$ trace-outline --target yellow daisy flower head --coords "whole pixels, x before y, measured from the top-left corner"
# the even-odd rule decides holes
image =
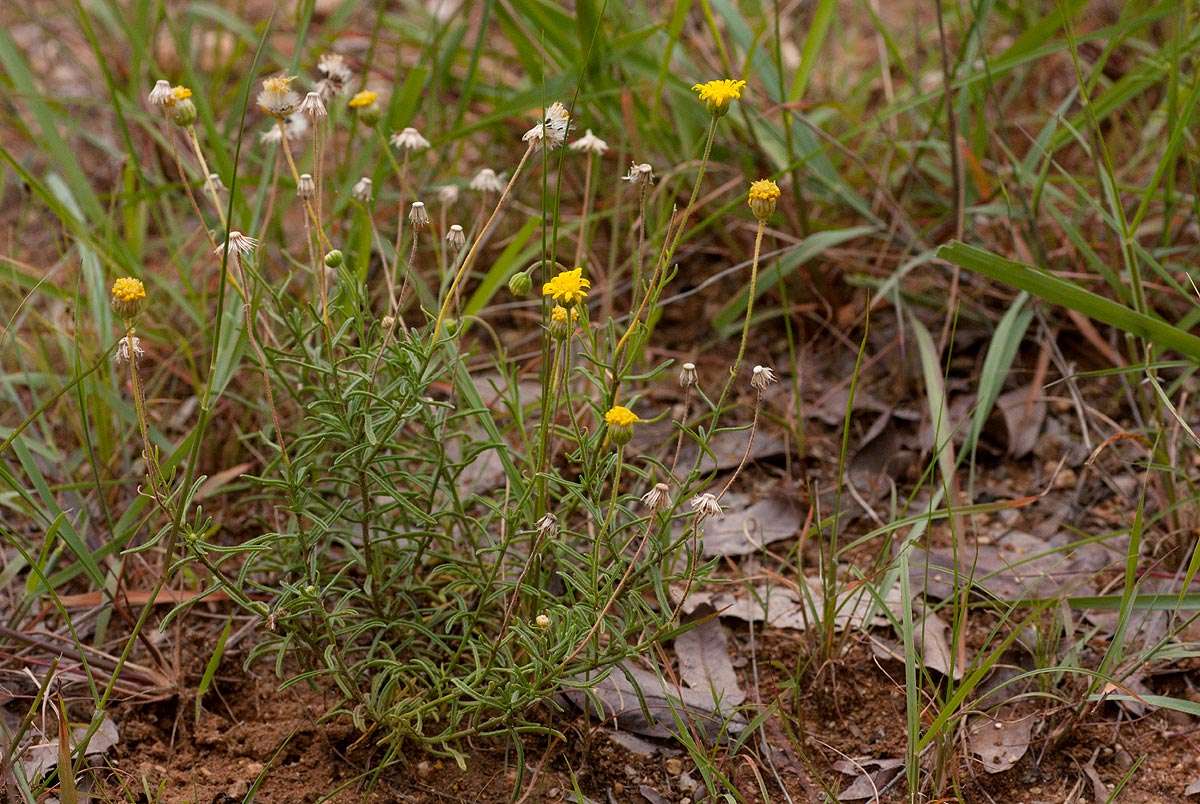
[[[748,205],[757,219],[764,222],[775,211],[777,202],[781,194],[780,189],[776,183],[767,179],[763,179],[751,182],[748,194]]]
[[[742,90],[746,85],[746,80],[722,79],[717,79],[695,84],[692,88],[697,94],[699,98],[715,116],[721,116],[726,113],[731,102],[740,99]]]
[[[145,304],[147,296],[144,285],[140,280],[132,277],[117,278],[111,289],[111,301],[114,311],[121,317],[128,320],[134,318],[141,311]]]
[[[381,115],[378,103],[378,93],[372,90],[364,89],[355,94],[348,102],[348,106],[357,113],[358,117],[366,124],[372,125],[378,121]]]
[[[180,85],[172,87],[171,94],[173,101],[179,101],[186,100],[192,97],[192,90],[186,86]]]
[[[555,301],[563,305],[574,305],[586,298],[590,285],[590,281],[582,276],[582,267],[576,267],[575,269],[561,272],[543,285],[542,292],[543,296],[549,296]]]
[[[633,411],[626,407],[616,404],[605,413],[604,418],[609,430],[609,436],[612,441],[619,446],[626,444],[632,438],[632,427],[641,421]]]

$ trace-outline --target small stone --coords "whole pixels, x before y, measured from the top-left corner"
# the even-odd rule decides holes
[[[666,760],[665,764],[666,772],[672,776],[677,776],[681,773],[683,768],[681,760],[675,756]]]
[[[424,760],[419,762],[416,769],[418,774],[421,778],[428,778],[432,773],[433,769],[431,764],[428,760]]]
[[[1075,471],[1069,467],[1065,467],[1058,472],[1054,479],[1054,488],[1061,489],[1073,488],[1077,483],[1077,476]]]
[[[620,782],[614,782],[611,787],[612,791],[615,796],[619,796],[624,793],[625,788],[624,784]]]

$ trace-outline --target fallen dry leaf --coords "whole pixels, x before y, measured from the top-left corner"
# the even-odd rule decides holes
[[[806,578],[807,590],[803,592],[782,584],[758,584],[752,591],[744,589],[714,592],[706,591],[692,592],[682,604],[682,611],[690,615],[703,606],[710,606],[723,617],[731,617],[747,622],[764,622],[773,627],[804,630],[819,624],[823,615],[823,592],[818,578]],[[867,624],[868,614],[874,610],[873,599],[867,589],[860,585],[848,589],[843,585],[839,592],[834,614],[834,628],[838,630],[865,625],[885,625],[888,621],[877,612]],[[896,610],[899,602],[899,592],[896,586],[886,599],[889,609]]]
[[[679,674],[690,688],[703,692],[709,692],[714,701],[730,706],[740,705],[746,698],[745,692],[741,689],[730,657],[727,632],[717,619],[710,619],[675,638],[675,651],[679,661]]]
[[[997,399],[996,406],[1002,414],[1007,434],[1007,451],[1011,457],[1020,458],[1030,453],[1036,445],[1046,417],[1047,408],[1039,387],[1026,387],[1013,390],[1003,394]]]
[[[979,757],[986,771],[993,774],[1005,771],[1013,767],[1028,750],[1034,722],[1034,715],[1021,716],[1009,711],[1001,710],[995,718],[985,715],[979,715],[971,718],[967,729],[968,744],[972,753]]]
[[[57,766],[59,751],[59,739],[53,739],[27,747],[20,756],[20,764],[27,780],[37,780]],[[106,716],[88,742],[84,752],[86,756],[94,756],[103,754],[119,742],[119,735],[115,724],[110,717]],[[77,726],[71,730],[72,749],[78,748],[79,742],[87,733],[87,726]]]
[[[924,667],[944,675],[949,675],[951,668],[951,652],[948,640],[950,628],[935,614],[931,613],[914,622],[914,643]],[[878,656],[904,662],[903,648],[892,640],[871,636],[872,651]],[[953,678],[957,680],[962,678],[963,668],[956,664],[953,668]]]
[[[838,801],[856,801],[865,800],[878,801],[881,793],[899,774],[903,768],[905,761],[898,759],[860,757],[853,759],[843,760],[833,763],[833,768],[846,775],[856,776],[855,780],[838,795]]]
[[[748,555],[759,551],[766,545],[789,538],[798,532],[803,522],[803,516],[799,507],[793,499],[780,494],[762,499],[747,507],[728,507],[723,517],[706,523],[704,529],[703,552],[706,557]]]

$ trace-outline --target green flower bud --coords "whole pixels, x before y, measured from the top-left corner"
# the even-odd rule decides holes
[[[532,285],[532,279],[528,271],[524,271],[514,274],[509,280],[508,285],[510,292],[515,296],[525,296],[531,291]]]
[[[344,260],[342,252],[339,249],[335,249],[328,252],[324,258],[324,264],[331,269],[337,269],[343,264]]]

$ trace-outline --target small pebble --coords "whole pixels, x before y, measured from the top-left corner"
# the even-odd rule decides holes
[[[665,765],[667,773],[673,776],[678,776],[682,771],[682,762],[679,758],[673,757],[666,760]]]

